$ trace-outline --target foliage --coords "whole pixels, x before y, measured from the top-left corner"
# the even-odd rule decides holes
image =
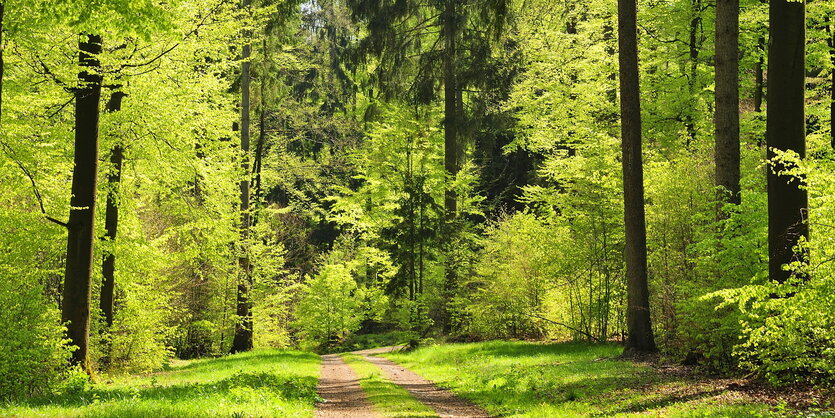
[[[548,303],[554,296],[554,291],[559,285],[557,278],[561,276],[560,265],[557,261],[566,250],[568,228],[543,223],[531,214],[519,213],[507,217],[485,232],[485,244],[481,252],[476,276],[469,279],[464,286],[474,289],[466,306],[468,322],[464,329],[472,335],[490,338],[545,338],[550,325],[542,319],[548,316],[555,317],[554,312],[548,309]]]
[[[228,416],[249,414],[263,416],[305,417],[310,415],[317,400],[316,387],[320,361],[317,355],[293,351],[259,350],[217,359],[196,360],[181,362],[163,372],[150,375],[125,377],[109,384],[97,383],[86,389],[49,398],[36,398],[21,402],[10,403],[0,406],[0,414],[18,416],[63,416],[72,415],[95,416]]]
[[[317,342],[325,344],[344,338],[350,333],[358,329],[364,317],[362,309],[362,293],[345,265],[331,264],[323,267],[320,273],[306,283],[295,312],[296,324],[300,329],[302,337],[311,342]]]

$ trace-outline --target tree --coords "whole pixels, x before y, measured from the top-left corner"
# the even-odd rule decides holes
[[[637,0],[618,0],[619,68],[621,103],[622,160],[623,170],[625,235],[626,246],[625,255],[627,270],[627,323],[628,335],[626,348],[627,352],[652,352],[656,351],[650,315],[647,267],[647,255],[641,136],[641,121],[637,34]]]
[[[321,272],[308,282],[302,293],[301,299],[296,308],[296,324],[301,328],[303,335],[311,341],[317,341],[322,344],[326,344],[336,339],[344,338],[347,334],[358,329],[363,318],[362,305],[362,299],[357,284],[346,266],[338,264],[323,265]]]
[[[102,285],[100,295],[100,308],[104,316],[107,326],[111,327],[113,323],[113,312],[115,281],[115,253],[113,247],[117,234],[119,214],[119,192],[124,154],[124,146],[118,142],[111,150],[110,157],[111,168],[108,174],[108,189],[105,214],[105,237],[111,244],[110,250],[105,255],[102,267]],[[105,107],[108,112],[116,112],[121,110],[121,103],[125,94],[120,91],[114,91]]]
[[[803,178],[792,172],[798,167],[793,158],[804,159],[806,154],[805,83],[805,1],[772,0],[769,7],[770,39],[768,62],[767,101],[767,134],[768,158],[772,165],[767,175],[768,197],[769,279],[779,283],[785,282],[793,274],[783,267],[794,261],[806,261],[805,251],[796,252],[796,246],[803,240],[808,240],[809,231],[806,219],[808,208],[808,197]]]
[[[98,162],[98,139],[99,105],[102,83],[102,78],[98,56],[102,50],[102,38],[98,35],[83,35],[78,45],[81,71],[78,76],[78,85],[75,90],[75,146],[71,207],[67,224],[68,236],[66,255],[66,266],[62,302],[62,321],[67,322],[68,336],[72,344],[79,348],[72,355],[73,362],[82,366],[85,370],[89,370],[89,353],[90,300],[93,253],[95,234],[94,228]]]
[[[251,108],[250,91],[251,83],[250,66],[251,45],[248,38],[252,34],[245,30],[245,39],[241,56],[241,74],[240,78],[241,92],[241,125],[240,129],[243,176],[240,182],[240,224],[242,248],[239,258],[240,276],[237,288],[237,321],[231,349],[232,353],[247,351],[252,348],[252,328],[251,305],[248,297],[248,293],[251,282],[251,271],[250,260],[247,253],[248,247],[246,242],[249,238],[250,218],[250,173],[249,162],[250,140],[250,112]],[[245,10],[251,5],[251,0],[243,0],[241,6]]]
[[[740,189],[739,88],[739,0],[717,0],[716,7],[715,72],[715,161],[715,173],[716,185],[723,188],[721,200],[740,205],[741,196]]]

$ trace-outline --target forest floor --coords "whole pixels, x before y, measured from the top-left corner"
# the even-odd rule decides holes
[[[213,359],[178,361],[162,372],[114,378],[101,376],[96,383],[69,393],[0,405],[0,416],[190,417],[207,416],[240,417],[381,417],[488,416],[541,417],[583,416],[713,416],[720,417],[791,416],[835,416],[835,399],[832,392],[800,387],[774,388],[748,380],[708,377],[689,368],[619,360],[620,346],[612,344],[539,343],[498,341],[481,343],[447,344],[423,347],[413,351],[367,350],[321,357],[309,352],[264,350]]]

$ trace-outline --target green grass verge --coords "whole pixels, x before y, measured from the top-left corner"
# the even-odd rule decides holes
[[[379,367],[365,360],[361,356],[353,354],[342,354],[342,358],[357,374],[360,379],[360,385],[375,408],[383,415],[389,417],[433,417],[437,416],[432,409],[417,400],[404,388],[382,377],[382,372]]]
[[[390,353],[385,356],[483,407],[493,414],[504,416],[547,417],[574,416],[628,416],[632,415],[734,417],[779,416],[779,412],[764,404],[749,402],[726,394],[723,386],[661,374],[649,367],[613,359],[623,350],[619,345],[566,343],[560,344],[544,344],[496,341],[470,344],[453,344],[423,347],[408,353]]]
[[[319,372],[320,357],[311,353],[271,350],[260,350],[221,358],[179,362],[169,370],[145,376],[128,376],[109,383],[98,383],[77,393],[48,398],[34,399],[22,403],[0,406],[0,416],[123,417],[201,417],[209,416],[244,417],[280,416],[285,417],[310,417],[313,411]]]

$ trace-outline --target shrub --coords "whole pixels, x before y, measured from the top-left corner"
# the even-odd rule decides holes
[[[0,319],[3,329],[0,336],[0,399],[10,399],[47,393],[62,379],[62,374],[66,369],[71,349],[63,338],[65,330],[61,325],[58,311],[43,295],[43,290],[32,273],[14,268],[11,264],[0,262]]]

